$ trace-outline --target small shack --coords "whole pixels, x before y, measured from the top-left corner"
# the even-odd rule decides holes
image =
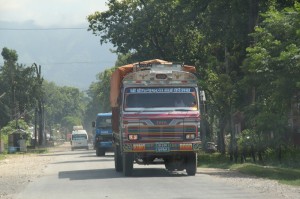
[[[26,140],[28,140],[28,134],[25,130],[21,129],[17,129],[17,130],[10,134],[9,133],[8,140],[8,151],[9,153],[13,153],[17,151],[24,152],[26,152],[27,151]]]

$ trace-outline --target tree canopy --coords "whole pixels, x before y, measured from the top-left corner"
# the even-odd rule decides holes
[[[0,67],[0,126],[1,128],[8,125],[10,130],[12,121],[14,121],[16,129],[21,128],[20,123],[15,121],[23,121],[32,126],[37,125],[39,132],[39,144],[43,144],[43,139],[45,139],[45,133],[53,134],[53,130],[60,130],[64,137],[66,133],[71,132],[73,125],[83,125],[84,121],[86,105],[88,101],[83,92],[76,88],[64,86],[58,86],[51,82],[44,81],[41,72],[41,66],[37,66],[34,62],[31,66],[26,66],[18,63],[18,55],[16,51],[4,47],[1,54],[4,60],[4,65]],[[0,136],[5,139],[5,133]]]
[[[196,66],[199,74],[199,86],[206,91],[208,101],[206,105],[207,114],[206,118],[209,124],[208,139],[214,139],[216,135],[220,152],[225,153],[225,136],[229,134],[232,143],[237,135],[232,124],[232,118],[235,113],[242,112],[247,120],[245,128],[254,129],[246,132],[254,132],[263,131],[267,133],[275,131],[282,135],[286,132],[289,125],[288,120],[292,99],[299,95],[299,3],[293,0],[281,1],[272,0],[258,1],[244,1],[240,0],[226,1],[193,0],[188,2],[179,0],[165,1],[151,0],[147,1],[139,0],[108,0],[108,10],[103,12],[96,12],[88,16],[89,30],[100,37],[100,43],[111,42],[115,47],[116,53],[127,56],[126,62],[140,61],[148,59],[159,58],[171,61],[180,61]],[[270,125],[276,121],[277,125]]]

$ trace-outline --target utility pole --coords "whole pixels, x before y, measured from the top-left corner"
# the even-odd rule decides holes
[[[36,76],[38,88],[37,89],[38,95],[37,100],[37,104],[38,122],[39,126],[38,137],[38,142],[40,146],[43,145],[45,137],[44,134],[44,128],[43,105],[43,96],[42,87],[43,79],[41,75],[41,65],[37,66],[38,65],[34,63],[33,65],[35,68],[36,73],[37,77]]]
[[[0,129],[0,153],[4,152],[2,150],[2,139],[1,126]],[[4,93],[0,95],[0,99],[6,95],[6,92],[4,92]]]
[[[34,131],[34,147],[36,147],[37,143],[37,111],[38,111],[36,107],[35,110],[35,116]]]
[[[206,141],[207,135],[207,128],[206,123],[207,125],[206,119],[207,121],[206,110],[206,103],[205,105],[206,99],[205,93],[204,91],[200,91],[200,112],[201,116],[200,125],[202,127],[200,127],[202,131],[201,130],[202,134],[201,137],[202,141],[206,144],[207,140]],[[201,106],[202,104],[202,108]]]

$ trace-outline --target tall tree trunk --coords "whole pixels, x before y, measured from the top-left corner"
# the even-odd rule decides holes
[[[248,28],[248,32],[250,33],[254,31],[254,27],[258,24],[259,10],[259,0],[250,0],[248,1],[249,3],[249,17]]]
[[[38,117],[38,111],[36,107],[35,109],[35,117],[34,132],[34,147],[38,146],[37,145],[37,124],[38,120],[37,115]]]
[[[40,100],[38,103],[38,116],[39,120],[38,118],[39,128],[38,135],[39,146],[42,146],[43,144],[44,137],[43,130],[43,119],[42,114],[43,116],[42,111],[42,103]]]
[[[225,155],[226,150],[225,149],[225,138],[224,140],[225,133],[226,121],[224,117],[220,119],[219,125],[218,140],[218,148],[221,154]]]

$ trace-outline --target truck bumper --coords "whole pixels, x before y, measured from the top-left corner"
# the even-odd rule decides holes
[[[156,142],[154,143],[124,143],[123,147],[123,151],[126,152],[144,152],[159,153],[163,153],[183,151],[197,151],[201,149],[203,147],[202,146],[201,142],[182,142],[178,143],[168,142]]]
[[[111,149],[113,146],[111,141],[107,142],[98,142],[96,145],[97,148],[102,148]]]

